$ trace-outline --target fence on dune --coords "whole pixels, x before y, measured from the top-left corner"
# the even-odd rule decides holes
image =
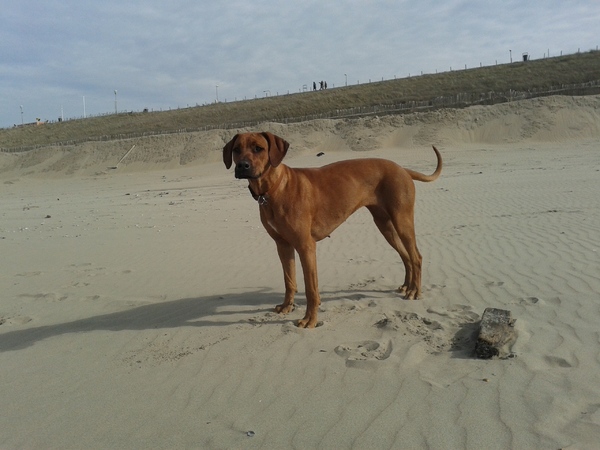
[[[133,139],[137,138],[215,130],[216,129],[240,129],[253,127],[266,122],[272,122],[284,124],[290,124],[322,119],[340,119],[387,115],[399,115],[448,108],[464,108],[477,105],[490,105],[555,95],[565,95],[576,96],[600,94],[600,79],[586,83],[554,86],[547,89],[535,89],[524,91],[510,90],[506,92],[468,93],[461,93],[454,95],[438,97],[423,101],[409,101],[395,104],[368,106],[334,110],[323,113],[293,117],[276,118],[254,121],[232,122],[166,131],[151,131],[132,133],[106,135],[73,140],[62,141],[49,144],[25,146],[7,149],[0,148],[1,152],[23,152],[50,146],[71,146],[89,142]]]

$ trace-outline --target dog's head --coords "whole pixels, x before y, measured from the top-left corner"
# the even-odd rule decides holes
[[[227,170],[234,164],[236,178],[256,179],[261,177],[269,167],[277,167],[283,159],[289,147],[289,143],[283,139],[269,132],[264,132],[260,133],[249,133],[237,134],[223,147],[223,160]]]

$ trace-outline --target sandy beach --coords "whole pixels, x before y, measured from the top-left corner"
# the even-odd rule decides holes
[[[432,184],[417,183],[416,233],[423,260],[423,296],[417,301],[406,301],[394,292],[404,278],[403,264],[379,233],[366,209],[358,212],[318,246],[322,326],[312,330],[297,329],[293,323],[304,316],[305,298],[301,281],[297,309],[287,317],[272,312],[285,293],[275,245],[260,224],[257,205],[243,180],[236,180],[221,162],[221,148],[238,130],[226,130],[49,148],[18,154],[0,154],[0,449],[322,448],[327,449],[595,449],[600,442],[600,96],[543,98],[500,105],[395,116],[316,121],[290,125],[267,123],[261,129],[283,136],[292,145],[284,162],[293,167],[318,166],[346,158],[383,157],[428,174],[435,168],[434,143],[445,159],[441,178]],[[518,336],[506,359],[479,360],[472,357],[475,330],[485,307],[511,310]]]

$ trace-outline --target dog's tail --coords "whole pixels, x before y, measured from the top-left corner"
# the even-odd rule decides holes
[[[436,147],[432,146],[435,153],[437,157],[437,166],[433,174],[427,175],[409,169],[405,169],[409,174],[413,180],[424,182],[431,182],[435,180],[440,176],[442,169],[442,159],[441,155]]]

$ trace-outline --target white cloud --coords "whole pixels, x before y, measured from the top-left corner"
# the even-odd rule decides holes
[[[551,55],[589,50],[599,45],[596,29],[600,19],[600,4],[596,0],[550,1],[538,2],[465,0],[423,1],[355,0],[290,2],[273,0],[228,2],[183,0],[168,2],[152,0],[127,2],[112,0],[101,2],[83,2],[76,0],[55,0],[19,2],[0,0],[2,11],[0,18],[0,127],[20,122],[20,105],[24,105],[26,122],[37,118],[57,119],[62,104],[66,117],[82,116],[82,97],[86,95],[86,108],[88,115],[114,111],[114,89],[119,92],[119,108],[130,110],[174,108],[214,101],[218,83],[220,100],[242,99],[278,93],[297,92],[314,81],[327,80],[330,86],[343,84],[347,73],[349,83],[363,82],[457,68],[508,62],[510,49],[515,59],[525,50],[538,59],[550,50]]]

